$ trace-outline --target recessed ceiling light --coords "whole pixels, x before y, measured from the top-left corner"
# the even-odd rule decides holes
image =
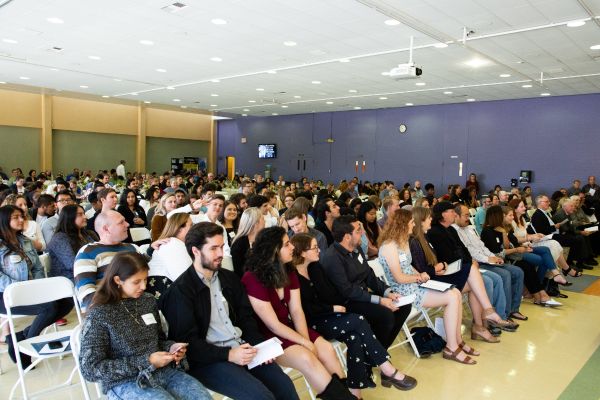
[[[388,98],[389,97],[382,96],[378,98],[381,100],[387,100]]]
[[[247,117],[247,114],[242,114],[243,117]]]
[[[13,39],[5,38],[4,38],[1,40],[5,43],[13,44],[17,44],[19,42]]]
[[[467,102],[473,102],[476,100],[473,98],[469,98],[468,97]]]
[[[276,113],[272,113],[273,116],[277,116],[280,114]]]
[[[60,70],[57,68],[48,68],[52,71],[56,71],[55,72]]]
[[[544,96],[550,96],[551,94],[547,92],[543,92],[545,93],[542,93],[539,95]]]
[[[396,26],[400,24],[400,21],[399,21],[395,19],[387,19],[389,20],[385,20],[384,23],[385,24],[389,26]]]
[[[321,84],[321,81],[313,80],[315,81],[310,82],[313,84]]]
[[[405,103],[406,106],[412,106],[415,104],[408,102],[410,103]]]
[[[383,71],[385,72],[381,72],[381,75],[385,76],[389,76],[390,74],[390,72],[388,71]]]
[[[175,102],[179,102],[182,100],[178,99],[174,99],[171,101]]]
[[[94,60],[101,60],[101,57],[99,56],[91,55],[87,57],[89,58],[87,59]]]
[[[490,61],[486,59],[478,58],[474,58],[470,60],[465,62],[464,64],[468,66],[473,68],[477,68],[490,64]]]
[[[249,109],[243,109],[244,112],[248,112],[251,110]]]
[[[216,19],[212,19],[211,22],[216,25],[223,25],[227,24],[227,21],[223,19],[219,18],[214,18]]]
[[[283,43],[285,46],[292,47],[297,45],[298,44],[294,41],[284,41]]]
[[[211,104],[210,107],[217,107],[219,106],[215,104]]]
[[[335,103],[331,101],[327,101],[326,104],[330,105]]]
[[[433,45],[435,46],[433,47],[438,48],[447,48],[448,46],[448,44],[440,42],[439,42]]]
[[[112,79],[117,82],[122,82],[122,80],[117,78]]]
[[[2,81],[0,81],[0,84],[6,84],[6,82]]]
[[[347,91],[350,93],[357,93],[358,91],[354,89],[351,89]]]
[[[103,95],[102,98],[108,98],[111,97],[107,95]]]
[[[167,70],[162,68],[158,68],[157,67],[156,72],[162,73],[166,73],[167,71]]]
[[[81,85],[78,87],[85,89],[89,88],[89,86],[85,85]]]
[[[220,83],[220,80],[218,79],[212,79],[211,82],[214,83]]]
[[[266,72],[269,74],[275,74],[278,72],[275,70],[270,70]]]
[[[443,93],[447,95],[453,94],[453,92],[451,91],[444,91]]]
[[[351,61],[351,60],[347,58],[343,58],[338,61],[342,63],[347,63]]]
[[[151,102],[149,101],[144,101],[145,104],[151,104]]]
[[[288,106],[287,105],[283,105],[280,107],[284,108],[288,108]]]
[[[138,93],[134,93],[136,92],[130,94],[133,96],[138,96]]]
[[[293,97],[297,99],[300,99],[302,97],[298,95],[294,95]]]
[[[500,74],[499,77],[504,78],[512,77],[510,76],[512,75],[505,73],[504,74]]]
[[[256,103],[256,101],[254,100],[248,100],[249,103]]]
[[[140,40],[139,43],[146,46],[150,46],[154,45],[154,42],[150,40]]]
[[[61,19],[56,17],[51,17],[47,18],[47,21],[54,24],[62,24],[65,22]]]
[[[221,62],[222,60],[222,58],[218,57],[211,57],[210,60],[214,62]]]
[[[419,86],[424,86],[427,84],[424,82],[418,82],[414,85]]]
[[[264,88],[256,88],[256,91],[264,91]]]
[[[572,27],[570,28],[579,27],[585,25],[586,22],[582,20],[573,20],[575,21],[571,21],[566,24],[567,27]]]
[[[217,97],[220,95],[216,94],[212,93],[214,94],[211,94],[211,97]]]
[[[600,50],[600,44],[596,45],[594,45],[590,46],[590,49],[593,50]]]
[[[184,105],[183,105],[179,107],[183,108],[181,109],[185,109],[188,107]]]
[[[30,80],[30,77],[22,76],[20,77],[19,78],[19,79],[24,80]]]
[[[359,106],[352,107],[356,110],[360,110],[362,108],[360,106]]]
[[[165,88],[168,90],[175,90],[175,87],[169,86]]]
[[[533,86],[530,84],[526,84],[522,85],[522,88],[530,88]]]

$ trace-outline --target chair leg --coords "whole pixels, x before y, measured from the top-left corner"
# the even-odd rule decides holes
[[[409,330],[407,325],[405,324],[403,324],[402,328],[406,336],[406,337],[410,344],[417,358],[420,358],[420,354],[413,339],[412,335]]]

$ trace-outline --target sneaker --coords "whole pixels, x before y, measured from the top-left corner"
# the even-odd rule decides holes
[[[55,322],[57,326],[63,326],[67,325],[68,321],[64,318],[62,318],[60,319]]]

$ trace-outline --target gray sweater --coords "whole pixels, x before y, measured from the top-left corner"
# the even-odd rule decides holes
[[[138,299],[124,299],[115,304],[107,304],[95,306],[90,309],[83,324],[81,336],[80,364],[82,374],[86,380],[101,383],[102,391],[106,394],[111,388],[130,381],[136,381],[140,387],[151,387],[162,386],[165,382],[163,371],[170,366],[157,369],[150,364],[149,359],[150,354],[159,351],[169,351],[170,346],[175,342],[167,340],[162,330],[155,298],[149,294],[145,293]],[[141,315],[152,314],[156,322],[146,325]]]

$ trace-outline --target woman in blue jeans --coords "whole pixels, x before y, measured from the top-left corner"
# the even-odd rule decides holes
[[[209,400],[211,396],[201,383],[185,373],[181,367],[185,356],[187,343],[177,343],[167,340],[162,330],[156,302],[152,295],[145,293],[146,283],[149,268],[143,256],[133,252],[117,253],[110,263],[94,297],[82,329],[81,338],[80,363],[82,375],[88,380],[101,383],[102,389],[109,399],[166,400],[174,399],[187,400]]]
[[[44,278],[43,268],[32,242],[22,234],[26,217],[23,210],[13,205],[0,206],[0,313],[6,314],[6,310],[3,299],[3,293],[10,284],[17,282]],[[62,299],[51,302],[29,306],[13,307],[12,312],[19,315],[36,315],[31,325],[22,331],[15,333],[18,341],[37,336],[47,327],[70,312],[73,306],[72,299]],[[16,363],[16,358],[12,341],[8,335],[4,340],[8,343],[8,352],[11,359]],[[31,357],[21,354],[21,365],[25,370],[31,363]],[[9,330],[5,330],[2,335],[7,334]]]

